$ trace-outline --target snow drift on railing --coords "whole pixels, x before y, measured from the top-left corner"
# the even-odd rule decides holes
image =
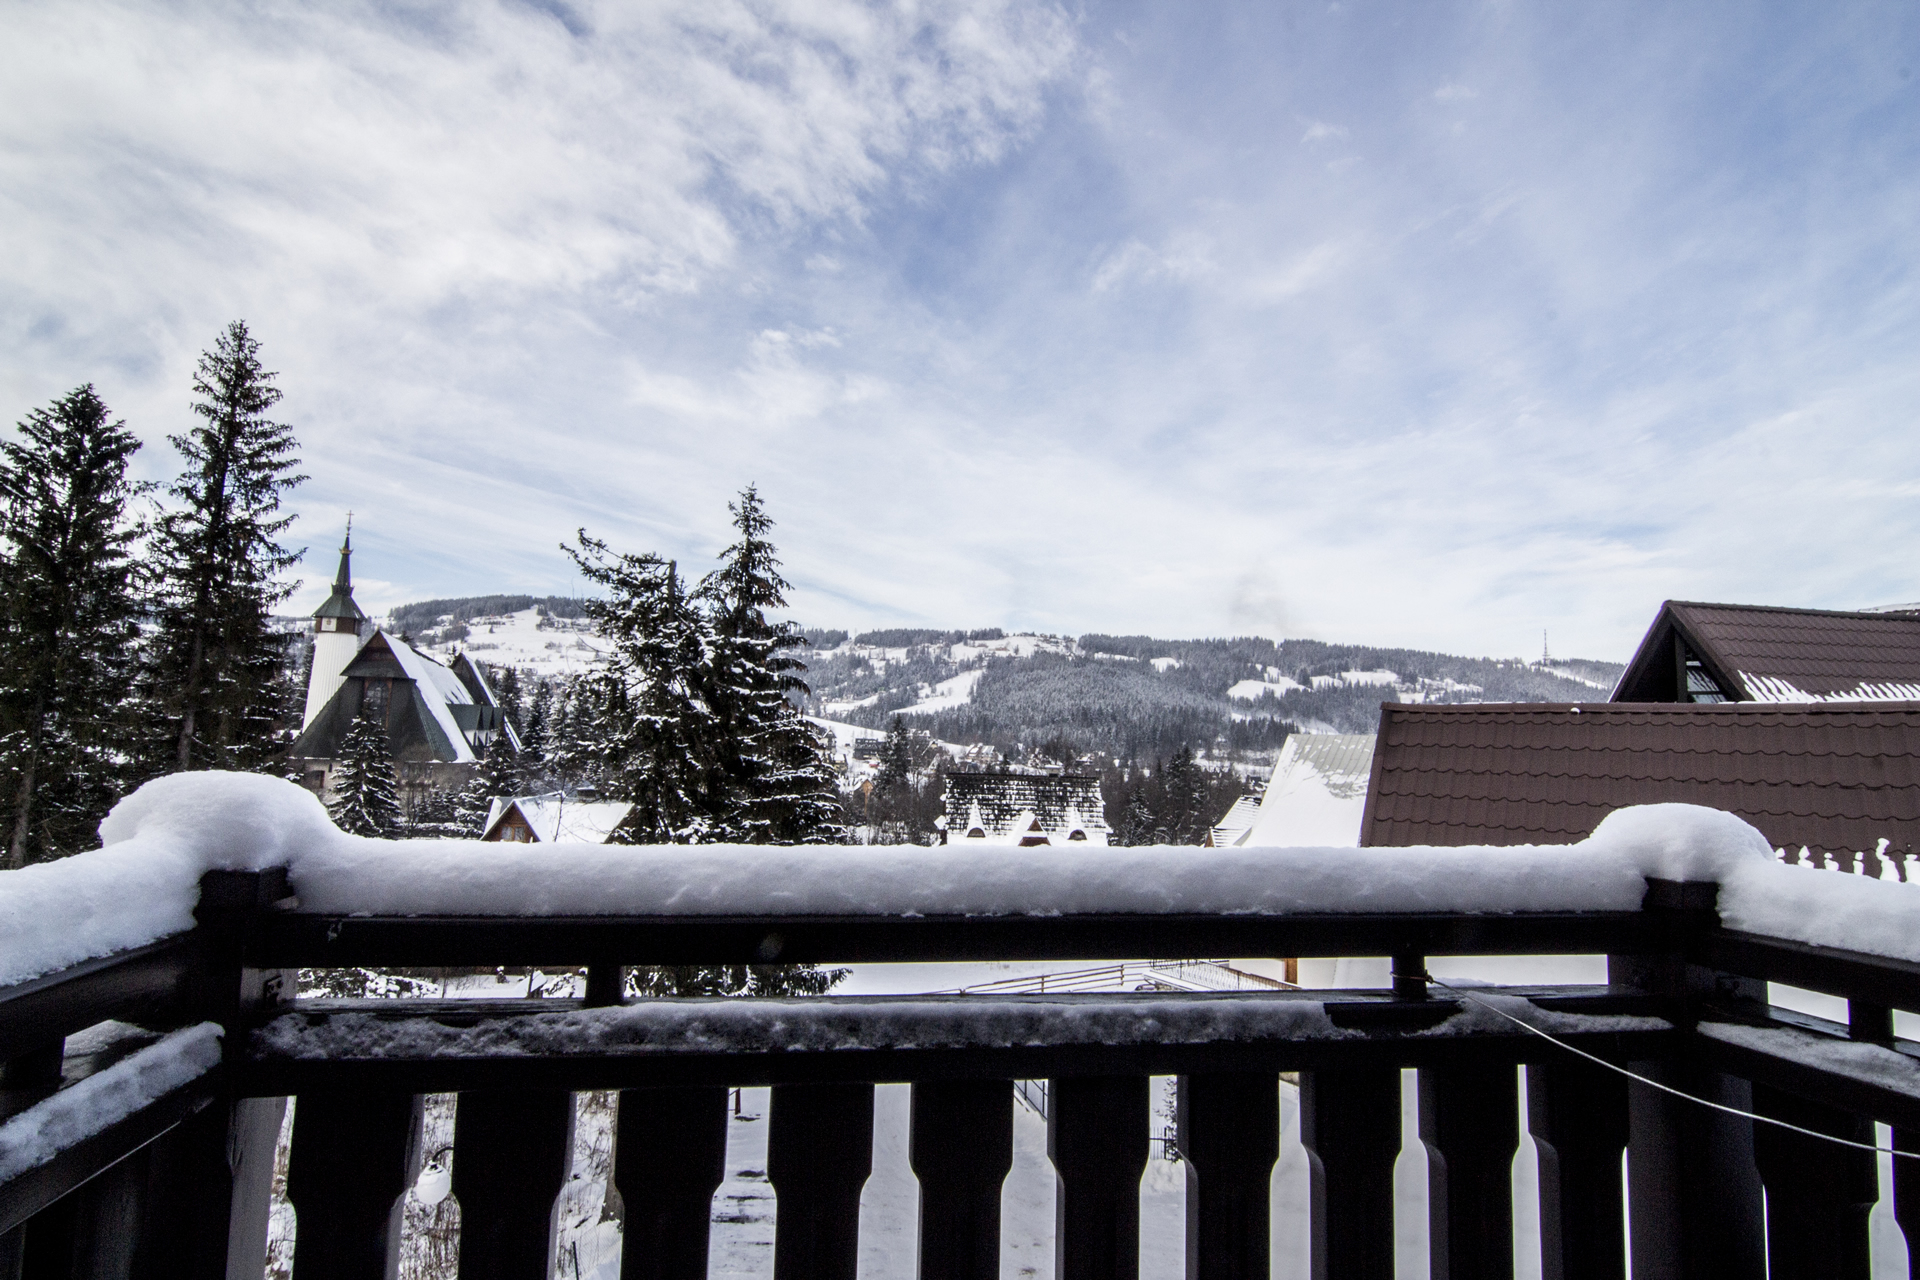
[[[175,1032],[7,1119],[0,1127],[0,1184],[47,1162],[71,1147],[207,1073],[221,1061],[221,1027],[210,1021]]]
[[[330,1061],[508,1056],[536,1057],[772,1053],[804,1051],[997,1049],[1025,1047],[1203,1044],[1268,1040],[1340,1040],[1366,1034],[1334,1025],[1321,1001],[1265,994],[1222,993],[1183,997],[1160,995],[1005,996],[955,1002],[913,997],[841,997],[830,999],[663,999],[612,1007],[466,1020],[455,1026],[431,1017],[395,1018],[356,1011],[329,1011],[323,1019],[293,1013],[274,1019],[252,1033],[252,1050],[263,1057]],[[1519,997],[1487,996],[1517,1017],[1546,1031],[1566,1034],[1666,1030],[1671,1024],[1656,1018],[1627,1015],[1587,1015],[1545,1010]],[[1412,1035],[1440,1038],[1472,1034],[1520,1034],[1511,1024],[1473,1007]]]
[[[1695,806],[1664,803],[1610,814],[1589,839],[1570,846],[1334,849],[1152,847],[932,848],[913,846],[609,846],[370,840],[339,833],[312,792],[260,774],[191,773],[156,780],[126,799],[102,822],[103,849],[0,876],[0,986],[190,928],[200,873],[286,866],[303,911],[384,915],[1054,915],[1088,913],[1287,914],[1373,912],[1499,913],[1638,909],[1649,877],[1720,882],[1722,916],[1731,927],[1920,960],[1920,901],[1907,886],[1845,877],[1815,878],[1779,864],[1761,833],[1734,816]]]

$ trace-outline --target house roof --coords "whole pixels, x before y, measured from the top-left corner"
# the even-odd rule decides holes
[[[1373,735],[1293,734],[1284,742],[1255,821],[1237,844],[1258,847],[1353,847],[1358,844],[1375,741]]]
[[[1076,829],[1088,832],[1109,832],[1097,777],[1070,774],[1050,775],[987,773],[950,773],[946,775],[945,809],[950,840],[977,826],[985,831],[989,839],[1017,838],[1016,825],[1024,829],[1037,820],[1044,834],[1064,836]]]
[[[1259,811],[1262,799],[1257,796],[1242,796],[1237,798],[1222,819],[1211,830],[1210,839],[1213,847],[1229,847],[1243,842],[1242,837],[1248,834]]]
[[[1704,704],[1613,704],[1384,705],[1360,841],[1364,846],[1564,844],[1584,839],[1611,810],[1628,805],[1678,801],[1725,809],[1753,824],[1776,846],[1838,853],[1873,850],[1883,838],[1898,852],[1920,847],[1920,703]]]
[[[1705,671],[1730,700],[1784,703],[1824,701],[1920,701],[1920,614],[1912,611],[1846,612],[1677,601],[1666,601],[1612,694],[1615,702],[1680,702],[1676,638],[1694,654]]]
[[[537,842],[604,844],[631,813],[634,806],[629,802],[576,800],[557,793],[527,797],[494,798],[482,838],[490,840],[511,811],[517,810],[532,831]]]

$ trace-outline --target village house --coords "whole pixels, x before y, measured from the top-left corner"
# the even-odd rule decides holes
[[[943,843],[1033,847],[1072,843],[1107,846],[1110,833],[1104,814],[1104,803],[1097,777],[1073,774],[985,773],[957,772],[946,775]]]
[[[632,814],[634,807],[630,802],[598,800],[597,794],[584,789],[572,798],[560,793],[493,799],[481,839],[488,842],[608,844]]]

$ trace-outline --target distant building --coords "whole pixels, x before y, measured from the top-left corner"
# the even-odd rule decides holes
[[[302,730],[287,751],[290,766],[323,798],[331,798],[333,773],[342,741],[364,706],[371,709],[386,725],[403,808],[408,814],[427,793],[455,791],[465,784],[493,738],[504,733],[515,750],[520,746],[481,667],[463,653],[444,664],[399,637],[374,628],[351,597],[350,540],[343,547],[333,591],[313,616],[314,652]]]
[[[1262,847],[1355,847],[1359,846],[1375,743],[1373,735],[1315,734],[1294,733],[1286,740],[1253,820],[1229,842],[1216,838],[1215,843]]]
[[[1030,847],[1075,843],[1104,846],[1110,843],[1098,778],[1072,774],[1022,774],[958,772],[946,774],[944,842],[951,845],[971,844]]]
[[[1223,818],[1210,831],[1205,843],[1209,847],[1229,847],[1242,843],[1242,838],[1248,834],[1258,814],[1262,797],[1255,795],[1238,797]]]
[[[494,842],[607,844],[632,815],[634,806],[628,802],[602,801],[584,796],[572,798],[558,794],[494,799],[481,839]]]

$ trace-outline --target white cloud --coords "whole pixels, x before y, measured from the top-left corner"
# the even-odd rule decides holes
[[[1308,126],[1301,139],[1302,144],[1307,144],[1330,140],[1343,140],[1349,136],[1349,130],[1345,127],[1322,121],[1313,121]]]

